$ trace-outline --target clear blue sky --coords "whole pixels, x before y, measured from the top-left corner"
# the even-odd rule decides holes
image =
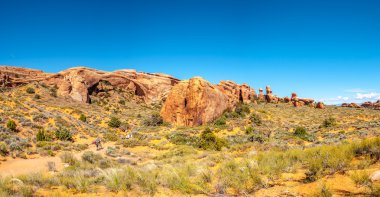
[[[50,72],[56,72],[74,66],[81,65],[109,71],[126,68],[132,68],[146,72],[160,72],[170,74],[184,80],[198,74],[216,84],[223,79],[230,79],[239,83],[246,82],[256,88],[271,85],[274,93],[283,96],[295,91],[302,97],[325,99],[329,103],[349,97],[349,100],[366,100],[380,98],[380,1],[372,0],[208,0],[149,0],[123,1],[39,0],[0,0],[0,65],[14,65],[35,68]]]

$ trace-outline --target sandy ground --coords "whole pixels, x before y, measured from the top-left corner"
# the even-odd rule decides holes
[[[23,159],[19,158],[13,159],[11,158],[4,162],[1,162],[0,167],[0,174],[2,177],[7,176],[14,176],[32,173],[41,172],[47,172],[48,170],[48,162],[55,162],[56,169],[59,170],[63,169],[63,165],[59,157],[40,157],[42,158],[30,159]]]

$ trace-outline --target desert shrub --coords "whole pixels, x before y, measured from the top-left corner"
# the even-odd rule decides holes
[[[16,131],[17,127],[16,122],[13,120],[8,120],[7,125],[6,125],[8,129],[10,129],[12,131]]]
[[[215,125],[219,126],[226,125],[226,117],[227,116],[223,115],[219,118],[215,120],[217,121],[214,122]]]
[[[83,114],[81,114],[79,118],[79,120],[83,121],[81,122],[86,122],[87,121],[87,117]]]
[[[57,92],[58,88],[59,87],[55,86],[51,88],[50,88],[49,92],[50,90],[50,95],[53,97],[57,97]]]
[[[110,169],[103,171],[102,175],[103,175],[105,184],[108,189],[113,192],[124,191],[131,190],[133,184],[135,183],[137,174],[135,170],[129,167],[125,169]]]
[[[55,162],[50,161],[47,163],[48,169],[50,172],[54,172],[58,169],[56,169],[56,165]]]
[[[326,119],[325,119],[322,124],[322,127],[326,128],[333,127],[337,125],[337,123],[335,118],[330,117]]]
[[[35,91],[32,87],[28,87],[26,90],[27,93],[30,94],[34,94],[35,92]]]
[[[188,134],[182,132],[178,132],[174,131],[167,135],[166,136],[167,139],[172,143],[178,145],[195,145],[195,142],[199,139],[195,136],[192,136]]]
[[[119,100],[118,103],[122,105],[125,105],[126,101],[125,103],[125,100]]]
[[[236,106],[235,111],[239,116],[244,117],[251,112],[250,111],[250,110],[248,105],[246,104],[240,103]]]
[[[250,120],[252,124],[253,123],[258,126],[262,125],[262,120],[261,116],[255,113],[254,113],[250,116]]]
[[[112,131],[107,131],[103,136],[103,138],[107,141],[111,141],[115,142],[115,141],[119,140],[119,136],[117,135],[118,134]]]
[[[114,128],[119,128],[121,124],[121,121],[116,117],[111,117],[110,121],[108,122],[108,126]]]
[[[370,174],[366,171],[355,171],[350,174],[350,178],[354,181],[356,185],[361,186],[371,186]]]
[[[55,133],[55,137],[60,140],[65,141],[72,141],[73,139],[72,133],[67,129],[65,128],[58,128]]]
[[[248,140],[252,142],[256,142],[263,143],[266,141],[266,137],[260,133],[253,133],[249,135]]]
[[[63,152],[60,156],[60,157],[62,161],[62,162],[67,163],[72,166],[78,163],[79,162],[71,152]]]
[[[322,184],[319,189],[318,194],[317,192],[316,196],[323,197],[331,197],[333,196],[330,190],[326,185],[327,184],[323,183]]]
[[[41,99],[41,96],[39,94],[35,94],[34,98],[38,100],[39,99]]]
[[[263,187],[263,181],[257,168],[254,162],[250,161],[246,161],[238,162],[233,160],[222,163],[222,164],[217,173],[218,180],[219,184],[218,186],[218,190],[225,190],[229,188],[234,189],[237,193],[242,195],[251,193]],[[218,191],[218,193],[222,193],[225,191]]]
[[[102,156],[91,151],[87,151],[83,153],[82,157],[81,157],[83,161],[90,162],[88,163],[94,164],[100,160],[104,158]]]
[[[252,126],[248,126],[245,130],[245,134],[249,135],[254,133],[254,128]]]
[[[51,141],[51,139],[52,139],[50,134],[43,129],[41,129],[37,132],[36,136],[36,140],[39,141]]]
[[[153,114],[149,117],[144,120],[143,124],[146,126],[158,126],[163,124],[163,120],[161,116],[159,115],[161,114],[155,113]]]
[[[0,142],[0,155],[3,156],[7,156],[9,153],[9,151],[5,143],[4,142]]]
[[[304,127],[296,127],[294,133],[294,135],[303,140],[309,141],[313,141],[314,139],[314,137],[308,133]]]
[[[228,145],[227,141],[225,139],[219,138],[208,128],[206,128],[201,134],[198,143],[199,148],[201,148],[207,150],[215,150],[220,151],[222,147],[227,147]]]

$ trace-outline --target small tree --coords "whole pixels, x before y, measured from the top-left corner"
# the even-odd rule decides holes
[[[119,128],[121,124],[121,121],[116,117],[111,117],[110,121],[108,122],[108,126],[114,128]]]
[[[7,124],[7,128],[11,130],[12,131],[16,131],[17,126],[14,120],[8,120]]]

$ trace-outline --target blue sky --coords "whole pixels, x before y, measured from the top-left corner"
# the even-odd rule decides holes
[[[241,83],[246,82],[257,89],[269,84],[276,95],[285,96],[294,91],[300,96],[324,100],[328,103],[338,103],[344,101],[360,101],[380,99],[380,10],[380,1],[372,0],[250,0],[197,0],[165,1],[145,0],[127,1],[70,0],[40,1],[0,0],[0,65],[14,65],[40,69],[50,72],[56,72],[71,67],[80,65],[109,71],[127,68],[133,68],[139,71],[168,73],[181,79],[201,76],[216,84],[225,78]]]

